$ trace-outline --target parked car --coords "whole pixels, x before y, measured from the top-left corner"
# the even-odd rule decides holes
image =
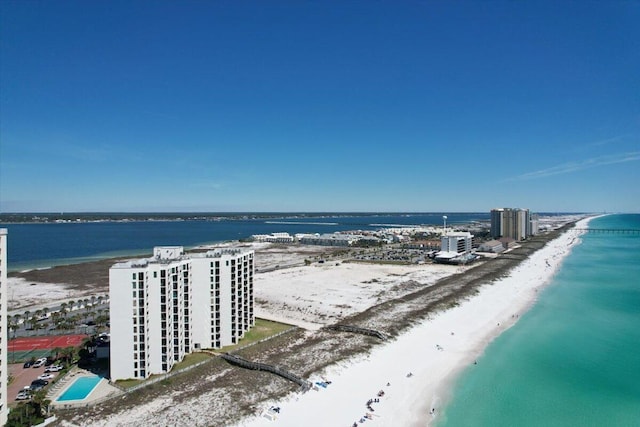
[[[57,372],[62,370],[63,368],[63,366],[59,365],[53,365],[45,368],[44,372],[46,373],[51,372]]]
[[[28,368],[32,367],[32,366],[35,362],[31,360],[30,360],[26,362],[25,362],[23,366],[23,368]]]
[[[37,377],[37,379],[44,380],[46,380],[54,378],[54,375],[50,373],[44,373]]]
[[[27,400],[31,398],[31,394],[30,392],[26,390],[23,390],[19,392],[16,397],[16,400]]]
[[[41,379],[37,379],[33,381],[32,381],[31,385],[39,385],[43,387],[47,385],[49,383],[47,380]]]
[[[46,363],[47,359],[45,358],[40,358],[34,363],[32,367],[34,368],[38,368],[43,366]]]

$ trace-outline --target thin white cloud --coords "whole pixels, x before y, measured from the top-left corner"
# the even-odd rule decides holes
[[[628,134],[623,134],[617,136],[597,141],[587,144],[587,146],[591,147],[596,146],[600,146],[610,144],[621,140],[630,135]]]
[[[508,180],[528,180],[542,178],[550,176],[570,173],[592,168],[602,166],[640,160],[640,151],[635,152],[621,153],[609,155],[578,161],[566,163],[549,168],[527,173],[514,177]]]

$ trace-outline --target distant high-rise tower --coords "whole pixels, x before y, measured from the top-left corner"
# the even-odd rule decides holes
[[[507,237],[517,240],[523,240],[532,235],[532,228],[530,214],[528,209],[510,208],[491,209],[491,234],[492,238]]]
[[[494,238],[498,238],[504,235],[503,223],[504,225],[504,213],[505,209],[501,208],[497,209],[491,209],[491,236]]]
[[[538,234],[539,228],[539,218],[538,214],[531,214],[530,225],[530,235],[534,235]]]
[[[8,414],[7,385],[8,378],[7,351],[7,341],[8,337],[7,322],[7,229],[2,228],[0,231],[0,425],[6,425]]]

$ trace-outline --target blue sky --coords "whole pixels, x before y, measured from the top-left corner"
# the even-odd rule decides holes
[[[640,211],[640,2],[521,1],[239,1],[1,1],[0,8],[0,212],[125,211],[485,211],[498,206],[526,207],[536,211]]]

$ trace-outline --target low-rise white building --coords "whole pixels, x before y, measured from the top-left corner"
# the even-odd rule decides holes
[[[280,233],[262,234],[258,234],[252,235],[252,240],[258,242],[281,243],[290,243],[294,242],[294,237],[288,233],[284,232],[278,232]]]
[[[115,264],[110,270],[110,318],[111,326],[110,355],[111,379],[146,378],[153,374],[168,372],[190,352],[204,348],[216,348],[236,343],[255,322],[253,311],[253,292],[254,254],[253,250],[221,249],[198,254],[185,255],[182,246],[155,247],[153,257]]]
[[[504,247],[503,243],[497,240],[491,240],[481,244],[478,248],[478,251],[485,252],[501,253],[501,252],[505,251],[505,247]]]
[[[467,258],[472,252],[473,235],[468,232],[447,232],[441,236],[441,250],[436,255],[435,260],[441,262],[459,262],[457,261],[468,262]]]
[[[472,243],[473,235],[468,232],[448,232],[441,237],[441,251],[454,252],[458,254],[466,253],[472,251]]]

